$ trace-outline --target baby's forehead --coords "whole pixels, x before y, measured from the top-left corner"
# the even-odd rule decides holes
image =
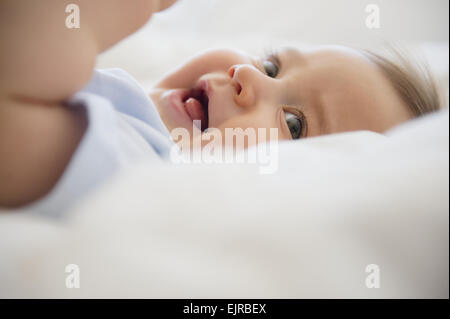
[[[330,61],[333,60],[346,60],[349,62],[358,63],[363,63],[372,64],[370,59],[365,55],[363,51],[350,47],[345,46],[333,45],[325,45],[321,46],[313,46],[301,47],[285,46],[281,47],[278,51],[280,55],[285,57],[285,58],[297,63],[306,62],[310,60],[326,59]]]

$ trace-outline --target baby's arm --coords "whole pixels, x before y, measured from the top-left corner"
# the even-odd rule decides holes
[[[62,173],[81,137],[84,131],[82,117],[62,107],[62,101],[81,88],[89,80],[95,61],[96,45],[89,27],[72,30],[66,28],[64,2],[51,0],[29,1],[3,0],[0,3],[0,67],[2,71],[0,75],[0,152],[1,156],[0,169],[0,206],[18,206],[38,198],[48,192]]]
[[[65,19],[71,14],[66,12],[67,2],[59,0],[21,1],[13,0],[1,0],[0,5],[0,77],[0,93],[3,97],[31,99],[49,103],[60,102],[82,88],[90,78],[98,54],[134,32],[144,24],[154,12],[159,11],[171,5],[176,0],[136,0],[132,1],[114,0],[74,0],[69,3],[78,5],[80,16],[80,28],[67,28]]]
[[[135,31],[147,21],[153,12],[158,11],[172,4],[175,0],[137,0],[133,1],[113,0],[74,0],[69,2],[78,5],[80,13],[80,28],[71,29],[66,27],[66,2],[58,0],[21,1],[13,0],[0,0],[0,155],[0,206],[18,206],[36,199],[48,192],[62,173],[83,135],[86,125],[84,115],[71,111],[63,106],[63,101],[82,88],[90,79],[98,54]]]
[[[0,4],[0,29],[3,34],[0,38],[1,56],[0,61],[1,65],[0,86],[2,93],[11,99],[23,99],[49,103],[60,102],[81,88],[89,80],[94,65],[97,52],[95,40],[89,26],[78,29],[68,29],[65,25],[65,2],[52,0],[28,1],[2,0]]]

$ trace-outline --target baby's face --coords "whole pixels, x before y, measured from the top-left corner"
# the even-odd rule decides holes
[[[193,133],[193,120],[202,120],[201,131],[213,127],[218,129],[225,135],[225,128],[278,128],[278,139],[296,139],[346,131],[363,130],[382,132],[395,125],[412,118],[412,114],[382,72],[373,64],[357,51],[342,47],[328,47],[310,51],[301,51],[291,48],[284,48],[275,55],[264,57],[253,57],[239,51],[231,50],[212,50],[195,56],[163,79],[150,94],[164,122],[169,130],[182,127]]]

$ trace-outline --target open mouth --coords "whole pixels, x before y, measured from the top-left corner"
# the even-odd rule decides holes
[[[193,121],[197,120],[201,121],[201,126],[200,128],[203,133],[208,127],[209,123],[208,108],[209,102],[209,98],[205,90],[201,88],[194,88],[186,93],[182,100],[184,104],[186,110],[189,115]]]

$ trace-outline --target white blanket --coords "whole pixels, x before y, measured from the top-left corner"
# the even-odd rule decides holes
[[[70,212],[68,221],[58,222],[20,214],[0,213],[0,297],[141,297],[326,298],[365,297],[448,298],[449,186],[448,110],[440,114],[402,126],[384,136],[367,132],[356,132],[310,139],[281,145],[278,171],[271,175],[259,175],[259,166],[142,166],[116,177],[112,183],[92,194]],[[235,47],[260,54],[267,46],[317,44],[346,44],[372,48],[385,41],[404,40],[413,47],[422,48],[448,96],[448,0],[381,2],[381,29],[367,29],[365,3],[358,0],[332,1],[285,0],[271,1],[249,0],[182,0],[166,13],[157,16],[145,27],[101,56],[98,67],[122,67],[148,87],[174,66],[200,50],[212,47]],[[66,288],[77,273],[71,268],[65,271],[70,263],[78,266],[80,288]]]
[[[279,170],[273,175],[260,175],[257,167],[244,165],[142,166],[117,177],[114,182],[92,195],[70,213],[71,218],[61,224],[20,215],[3,214],[0,218],[0,297],[65,297],[278,298],[379,298],[448,298],[449,210],[449,110],[402,126],[384,136],[367,132],[357,132],[327,136],[280,145]],[[75,263],[79,268],[80,288],[66,288],[66,280],[72,273],[65,273],[65,266]]]

